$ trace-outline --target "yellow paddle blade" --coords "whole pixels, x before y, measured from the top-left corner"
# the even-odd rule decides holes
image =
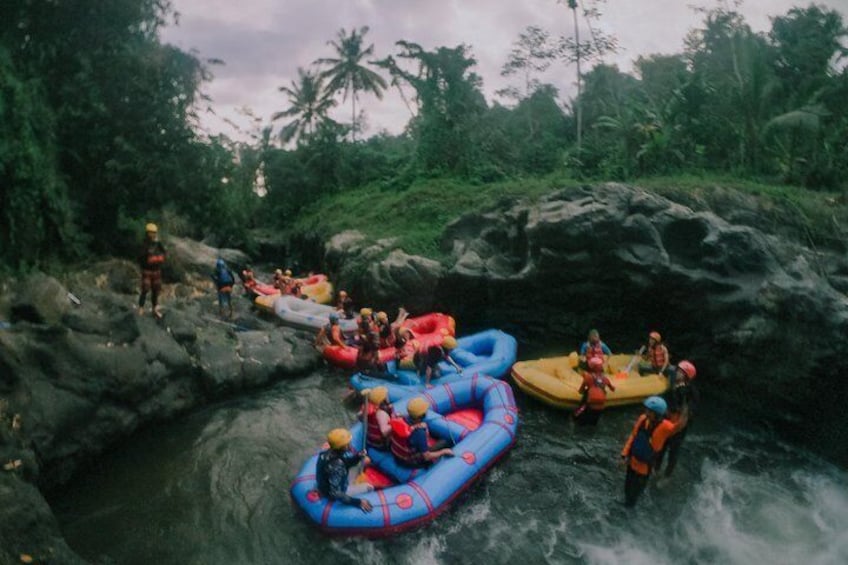
[[[575,368],[578,366],[579,362],[579,357],[578,353],[573,351],[568,356],[568,362],[571,368]]]

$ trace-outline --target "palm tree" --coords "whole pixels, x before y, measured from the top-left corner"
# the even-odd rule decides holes
[[[359,91],[371,92],[376,95],[378,99],[382,99],[383,92],[387,87],[387,83],[380,75],[364,66],[364,61],[373,54],[374,48],[373,43],[363,50],[364,36],[369,29],[366,25],[358,29],[354,29],[348,36],[344,27],[339,31],[337,41],[328,42],[335,50],[337,57],[333,58],[323,58],[316,60],[314,64],[330,66],[319,75],[323,79],[330,79],[327,87],[328,91],[334,93],[343,91],[343,102],[350,94],[352,101],[352,138],[355,142],[356,126],[356,102]]]
[[[327,111],[336,104],[324,88],[322,75],[308,71],[298,67],[298,80],[293,80],[290,87],[282,86],[278,89],[288,96],[289,109],[273,114],[272,121],[285,117],[297,117],[284,126],[280,133],[280,137],[284,142],[312,135],[315,131],[316,126],[323,121],[327,120]]]

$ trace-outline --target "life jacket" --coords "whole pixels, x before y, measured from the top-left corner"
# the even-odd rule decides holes
[[[602,410],[605,404],[606,399],[605,384],[602,377],[597,377],[590,374],[592,382],[587,391],[587,406],[593,410]]]
[[[653,466],[654,460],[657,454],[651,443],[651,439],[661,420],[659,420],[652,425],[646,420],[645,424],[641,425],[631,445],[630,452],[630,456],[635,458],[649,467]]]
[[[588,345],[585,355],[587,361],[595,357],[597,357],[603,360],[604,354],[601,342],[596,343],[598,344],[593,344],[587,341]]]
[[[410,424],[403,418],[392,418],[390,422],[392,429],[390,445],[390,449],[392,453],[399,462],[409,465],[419,465],[423,460],[423,453],[414,450],[410,443],[410,438],[414,429],[424,428],[427,432],[429,444],[429,432],[426,425],[423,421],[415,424]]]
[[[341,329],[340,325],[336,324],[330,324],[330,328],[327,333],[329,337],[331,345],[343,346],[345,345],[345,341],[342,335]]]
[[[657,343],[654,347],[649,348],[648,353],[648,357],[652,366],[657,369],[662,368],[666,364],[667,358],[666,350],[662,344]]]
[[[147,242],[145,249],[144,261],[143,268],[147,270],[158,270],[165,261],[165,251],[160,242],[156,241],[157,242]]]
[[[388,438],[384,438],[378,422],[377,414],[379,407],[369,403],[367,413],[367,427],[366,438],[369,445],[380,448],[386,446]]]

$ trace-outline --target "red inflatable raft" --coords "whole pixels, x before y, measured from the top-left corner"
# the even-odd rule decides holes
[[[440,313],[431,313],[408,319],[401,326],[411,329],[422,350],[424,350],[433,345],[440,345],[446,335],[455,336],[455,320],[451,316]],[[323,351],[324,357],[333,364],[341,368],[350,369],[355,368],[358,349],[354,346],[326,346]],[[394,347],[381,348],[379,352],[380,362],[385,363],[394,359],[395,351]]]

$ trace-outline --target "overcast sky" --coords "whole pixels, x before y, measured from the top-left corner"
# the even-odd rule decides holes
[[[496,90],[519,81],[499,76],[513,43],[527,26],[538,25],[555,37],[572,34],[571,15],[565,4],[548,0],[172,0],[180,16],[178,25],[164,29],[162,39],[185,50],[195,50],[200,58],[220,58],[226,65],[213,67],[214,79],[204,89],[213,99],[212,107],[216,115],[202,114],[202,125],[207,131],[244,139],[222,120],[227,118],[248,129],[250,121],[237,110],[246,106],[267,125],[273,113],[287,108],[287,98],[277,90],[297,77],[297,66],[308,67],[316,58],[333,56],[327,41],[335,38],[338,30],[370,26],[365,42],[374,44],[376,59],[397,52],[395,42],[402,39],[418,43],[428,50],[441,46],[470,45],[478,63],[476,71],[483,78],[486,97],[492,101]],[[684,35],[702,22],[702,15],[694,12],[690,5],[715,6],[717,0],[607,0],[599,5],[604,13],[597,27],[618,38],[621,52],[605,60],[629,71],[638,55],[682,52]],[[411,116],[396,93],[389,91],[381,102],[372,96],[363,96],[361,102],[367,114],[368,136],[384,129],[398,134]],[[770,27],[769,17],[784,14],[793,6],[810,4],[799,0],[746,0],[739,9],[754,30],[763,31]],[[574,94],[575,88],[575,69],[556,62],[542,79],[559,87],[562,99]],[[817,3],[839,10],[848,20],[848,0],[821,0]],[[335,112],[338,120],[350,122],[350,99]]]

